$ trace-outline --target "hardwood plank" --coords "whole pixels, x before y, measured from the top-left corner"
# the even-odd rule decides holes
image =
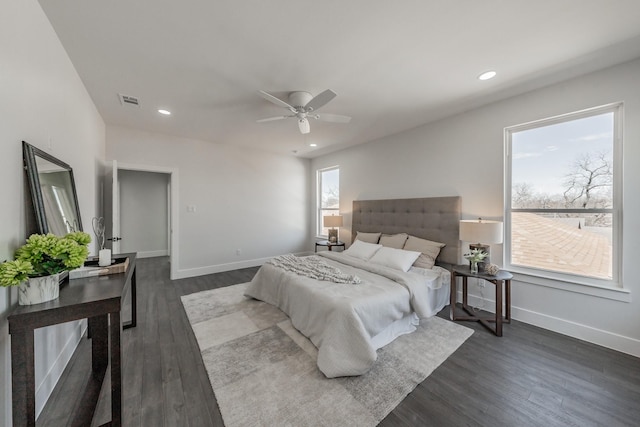
[[[495,337],[476,322],[459,322],[477,331],[460,348],[411,393],[382,421],[381,426],[546,426],[636,426],[640,415],[640,359],[519,322],[504,325],[504,337]],[[181,304],[179,296],[249,281],[258,269],[250,268],[173,281],[169,280],[168,258],[138,259],[138,327],[123,331],[123,422],[125,426],[183,426],[200,427],[224,425],[199,352],[198,346]],[[69,424],[64,414],[74,387],[82,388],[89,371],[90,341],[83,339],[38,421],[39,426],[59,426]],[[102,391],[98,408],[108,405],[108,395]],[[438,315],[448,320],[448,307]]]

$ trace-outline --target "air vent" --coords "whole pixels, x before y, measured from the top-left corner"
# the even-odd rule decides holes
[[[132,106],[139,107],[139,99],[135,97],[121,94],[118,94],[120,101],[122,105],[128,105]]]

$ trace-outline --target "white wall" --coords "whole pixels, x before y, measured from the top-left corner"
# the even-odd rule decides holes
[[[169,217],[168,194],[169,174],[149,172],[124,170],[120,169],[118,173],[120,204],[120,237],[124,240],[120,242],[121,253],[137,252],[139,257],[159,256],[168,255],[168,223]]]
[[[345,213],[345,229],[340,233],[349,234],[351,204],[353,199],[370,199],[461,195],[463,218],[499,219],[503,217],[503,129],[509,126],[618,101],[625,102],[624,147],[624,236],[622,280],[624,288],[631,292],[631,302],[624,302],[518,281],[513,282],[513,316],[520,320],[640,356],[640,280],[636,270],[635,254],[640,253],[640,169],[637,165],[640,154],[640,60],[631,62],[482,107],[468,112],[370,143],[324,156],[313,161],[311,175],[319,168],[340,164],[341,212]],[[493,262],[501,262],[500,258],[493,256]]]
[[[12,258],[16,248],[24,243],[26,226],[24,204],[21,141],[25,140],[64,161],[73,167],[84,228],[90,230],[90,221],[97,211],[98,166],[105,156],[105,126],[55,33],[36,0],[3,1],[0,17],[0,133],[0,173],[2,209],[0,209],[0,260]],[[37,411],[41,409],[74,349],[80,333],[80,322],[37,330],[35,343],[36,365]],[[8,330],[7,316],[17,302],[16,289],[0,287],[0,425],[11,425],[10,337]]]
[[[178,277],[187,277],[257,265],[274,255],[310,251],[311,243],[308,233],[310,227],[309,180],[309,160],[220,144],[141,131],[115,126],[107,126],[107,158],[121,163],[174,168],[179,172],[178,249]],[[195,212],[187,212],[187,206],[195,206]]]

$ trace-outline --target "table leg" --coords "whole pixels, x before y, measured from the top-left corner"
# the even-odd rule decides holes
[[[455,320],[455,307],[457,296],[457,284],[456,279],[457,277],[455,272],[451,272],[450,293],[450,318],[451,320]]]
[[[468,280],[467,276],[463,276],[462,279],[462,291],[463,303],[463,307],[466,307],[468,304]]]
[[[35,394],[34,363],[34,346],[33,329],[19,332],[12,332],[11,336],[12,400],[13,426],[35,426]]]
[[[122,383],[121,360],[122,355],[121,342],[121,331],[122,329],[120,311],[110,313],[110,317],[111,359],[110,358],[111,366],[111,411],[112,415],[111,426],[116,427],[121,427],[122,395],[121,387]]]
[[[94,373],[103,373],[106,369],[108,365],[108,319],[107,315],[102,315],[100,316],[92,317],[88,319],[89,326],[93,333],[91,338],[92,358],[92,369]]]
[[[505,280],[505,316],[506,320],[510,321],[511,319],[511,297],[510,293],[511,284],[511,280]]]
[[[131,280],[130,288],[131,302],[131,321],[123,324],[123,329],[127,329],[131,328],[136,327],[137,321],[137,299],[136,276],[136,269],[134,269],[132,273]]]
[[[496,317],[496,336],[502,336],[502,294],[503,290],[502,289],[503,281],[499,280],[495,280],[496,289],[495,291],[496,295],[495,301],[496,303],[495,313]]]

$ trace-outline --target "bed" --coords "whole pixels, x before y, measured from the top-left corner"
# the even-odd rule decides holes
[[[344,253],[322,252],[310,257],[277,257],[262,266],[246,290],[245,295],[275,305],[289,316],[294,327],[310,339],[318,349],[317,367],[329,378],[366,374],[376,361],[377,350],[401,335],[412,332],[419,323],[419,319],[433,316],[449,302],[449,266],[458,262],[459,243],[460,197],[438,197],[431,198],[354,201],[352,213],[352,245]],[[404,233],[416,241],[421,239],[446,244],[440,250],[436,265],[429,269],[409,265],[407,258],[415,257],[419,251],[404,251],[397,247],[371,248],[377,244],[363,241],[372,236],[364,233],[382,233],[387,243]],[[313,274],[301,273],[295,262],[299,262],[312,270]],[[331,277],[319,281],[316,277],[326,273]],[[395,265],[397,258],[402,264],[401,268]],[[367,258],[367,251],[372,251],[373,255]],[[387,259],[394,259],[390,265]]]

